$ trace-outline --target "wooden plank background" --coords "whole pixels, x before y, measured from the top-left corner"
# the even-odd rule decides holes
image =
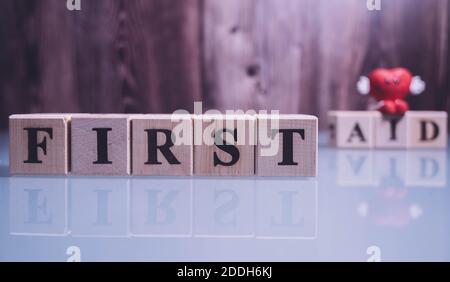
[[[424,78],[428,87],[426,93],[409,99],[414,109],[450,110],[449,28],[450,22],[450,0],[382,0],[382,11],[368,11],[365,0],[82,0],[82,11],[67,11],[66,0],[1,0],[0,5],[0,128],[6,128],[8,115],[14,113],[45,112],[90,112],[163,113],[182,108],[193,111],[193,101],[203,101],[205,108],[230,109],[274,109],[286,113],[309,113],[319,115],[323,126],[329,109],[364,109],[368,98],[358,96],[355,87],[358,77],[376,67],[405,66]]]

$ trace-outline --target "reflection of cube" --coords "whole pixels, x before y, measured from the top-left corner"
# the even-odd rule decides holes
[[[254,205],[255,198],[254,191],[254,180],[234,179],[195,179],[194,184],[194,201],[195,205],[194,212],[194,234],[198,237],[250,237],[254,236],[254,218],[255,214]]]
[[[379,112],[375,112],[374,122],[375,124],[375,146],[378,148],[406,148],[407,142],[407,116],[399,116],[385,115]]]
[[[447,148],[447,112],[416,111],[406,112],[406,116],[408,120],[408,148]]]
[[[33,174],[37,175],[46,174],[67,174],[69,166],[68,161],[68,124],[70,119],[70,115],[60,114],[31,114],[27,115],[14,115],[10,117],[9,125],[10,129],[10,174]]]
[[[70,199],[71,208],[70,219],[72,235],[83,237],[115,237],[128,236],[129,230],[128,224],[129,194],[129,180],[125,179],[87,178],[82,179],[70,179]]]
[[[154,237],[162,236],[169,237],[184,237],[191,236],[192,232],[192,180],[188,178],[171,179],[160,178],[162,179],[133,179],[131,183],[131,232],[133,236]]]
[[[375,146],[374,119],[378,112],[370,111],[331,111],[328,113],[329,125],[331,134],[330,139],[330,143],[334,146],[341,148],[371,148]]]
[[[339,150],[337,154],[337,181],[338,185],[343,186],[371,186],[377,184],[377,180],[375,176],[374,157],[374,153],[370,150]]]
[[[432,150],[428,150],[424,151],[420,150],[410,150],[407,154],[407,169],[406,180],[407,186],[437,187],[445,187],[447,180],[447,154],[444,152]]]
[[[59,235],[63,236],[68,234],[67,197],[67,180],[60,178],[9,178],[10,208],[10,233],[14,235],[48,235],[50,236]]]
[[[317,237],[318,223],[318,196],[317,181],[311,180],[297,180],[293,179],[287,180],[256,180],[256,201],[257,205],[256,210],[256,237],[264,239],[280,239],[284,238],[299,239],[314,239]]]
[[[376,178],[380,186],[387,187],[387,186],[400,188],[405,186],[406,174],[406,158],[407,150],[379,150],[375,152],[375,165],[374,167],[376,175]]]

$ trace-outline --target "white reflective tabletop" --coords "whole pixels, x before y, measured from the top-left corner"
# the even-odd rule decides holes
[[[320,136],[319,161],[319,177],[314,179],[296,178],[236,178],[100,177],[9,177],[8,172],[8,146],[7,133],[0,136],[0,261],[271,261],[450,261],[450,194],[448,174],[448,150],[340,150],[327,147],[325,134]]]

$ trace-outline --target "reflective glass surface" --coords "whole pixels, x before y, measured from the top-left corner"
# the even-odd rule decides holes
[[[249,261],[450,261],[450,201],[448,171],[448,150],[340,150],[326,146],[326,136],[322,134],[319,151],[319,177],[314,179],[296,178],[226,178],[112,177],[8,177],[8,151],[7,134],[0,136],[0,261]]]

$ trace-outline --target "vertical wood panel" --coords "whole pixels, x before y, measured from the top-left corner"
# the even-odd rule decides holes
[[[191,110],[194,100],[203,100],[207,106],[222,109],[276,109],[286,113],[306,113],[319,114],[323,126],[328,109],[364,109],[368,98],[357,95],[355,87],[358,77],[376,67],[405,66],[424,78],[428,85],[426,93],[409,99],[414,109],[429,109],[450,110],[449,0],[382,0],[382,11],[368,11],[364,0],[107,0],[82,1],[82,12],[67,12],[64,0],[5,0],[0,3],[0,127],[6,128],[7,116],[12,113],[43,112],[170,112],[179,108]]]
[[[206,90],[219,108],[237,108],[276,109],[286,112],[313,113],[322,117],[321,124],[325,123],[326,112],[331,109],[362,109],[366,107],[368,98],[360,96],[356,91],[356,83],[360,75],[367,75],[373,68],[404,66],[409,68],[417,75],[421,75],[428,84],[427,92],[418,97],[409,97],[414,109],[444,109],[448,94],[448,42],[449,4],[447,0],[434,0],[430,1],[410,0],[382,1],[382,11],[368,11],[365,1],[351,0],[317,0],[313,1],[265,0],[221,1],[205,0],[204,23],[204,59],[207,71],[205,78],[207,85]],[[257,73],[251,76],[245,71],[254,64]]]
[[[0,40],[5,43],[0,48],[1,75],[0,82],[1,126],[5,128],[8,115],[12,113],[44,112],[168,112],[183,108],[191,109],[195,100],[201,100],[200,82],[199,29],[199,2],[195,0],[178,1],[156,0],[110,0],[82,1],[82,12],[71,12],[66,9],[65,1],[55,0],[5,0],[0,3]]]

